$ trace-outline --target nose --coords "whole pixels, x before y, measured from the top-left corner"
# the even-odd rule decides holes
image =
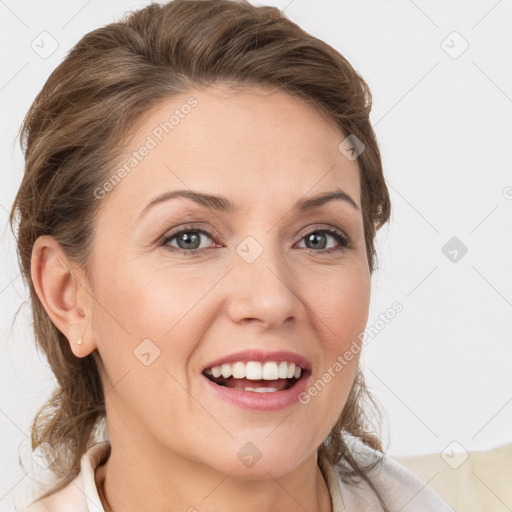
[[[298,294],[297,285],[297,280],[293,274],[293,270],[285,260],[278,248],[272,249],[266,247],[258,250],[253,241],[253,246],[241,244],[243,248],[235,259],[235,267],[230,273],[230,282],[227,312],[232,321],[238,323],[243,323],[251,320],[263,324],[265,328],[275,328],[287,321],[291,321],[298,318],[301,313],[303,306]],[[254,260],[255,251],[260,252]],[[249,246],[249,252],[242,252]],[[244,256],[252,253],[251,257]]]

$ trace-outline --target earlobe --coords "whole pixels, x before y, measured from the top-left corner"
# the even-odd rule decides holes
[[[84,335],[87,328],[87,319],[84,311],[78,304],[80,292],[80,285],[77,281],[76,272],[70,271],[72,267],[60,245],[56,239],[48,235],[43,235],[37,239],[33,246],[31,262],[31,275],[35,290],[43,307],[54,324],[67,338],[70,342],[70,348],[77,357],[84,357],[94,350],[93,341],[84,339]]]

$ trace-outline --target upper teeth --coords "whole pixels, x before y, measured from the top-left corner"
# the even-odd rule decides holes
[[[250,361],[246,363],[242,362],[236,362],[233,364],[225,363],[207,370],[207,373],[211,373],[215,377],[220,377],[227,378],[232,376],[238,379],[245,378],[249,380],[274,380],[288,378],[299,378],[301,374],[301,368],[293,363],[284,361],[280,362],[265,362],[262,366],[262,363],[257,361]]]

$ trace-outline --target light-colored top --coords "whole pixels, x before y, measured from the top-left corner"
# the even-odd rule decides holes
[[[369,478],[390,510],[404,512],[455,512],[445,501],[422,480],[389,456],[384,454],[382,464],[368,473]],[[48,497],[18,511],[20,512],[104,512],[95,481],[95,470],[107,460],[110,453],[110,441],[103,441],[90,447],[81,459],[81,470],[77,477],[61,490]],[[364,480],[354,483],[347,483],[342,480],[342,467],[330,465],[325,458],[319,457],[319,465],[329,490],[334,512],[379,512],[383,510],[375,494]],[[358,462],[365,463],[379,453],[373,450],[356,438],[352,438],[349,449]]]

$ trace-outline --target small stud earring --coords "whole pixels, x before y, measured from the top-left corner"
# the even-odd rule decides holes
[[[84,311],[80,308],[78,309],[81,316],[85,316],[85,315]],[[77,342],[78,345],[81,345],[82,343],[82,338],[81,336]]]

